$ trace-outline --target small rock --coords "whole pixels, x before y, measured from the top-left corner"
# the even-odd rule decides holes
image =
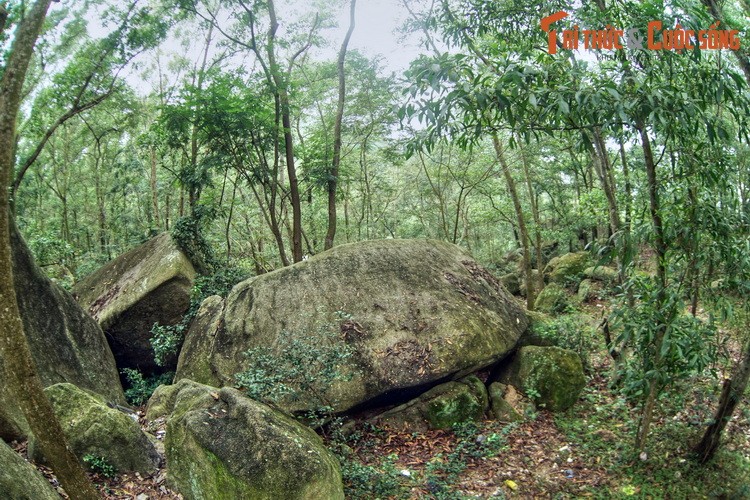
[[[566,478],[571,479],[575,477],[575,474],[573,470],[571,469],[566,469],[564,472]]]

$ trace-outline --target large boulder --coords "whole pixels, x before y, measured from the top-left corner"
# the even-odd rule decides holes
[[[179,323],[189,306],[192,287],[196,272],[188,257],[182,252],[168,233],[163,233],[111,261],[81,281],[73,288],[73,292],[79,302],[97,321],[106,334],[119,368],[132,368],[148,374],[163,371],[155,362],[150,340],[153,324],[172,325]],[[175,359],[166,361],[167,367],[174,367]]]
[[[177,385],[160,387],[154,397],[162,402],[162,414],[168,414],[165,444],[169,480],[172,486],[187,499],[269,499],[344,499],[343,488],[338,461],[313,431],[287,416],[247,397],[235,389],[227,388],[217,389],[182,379]]]
[[[552,282],[565,285],[579,282],[585,270],[590,264],[590,253],[585,252],[580,252],[570,253],[551,259],[544,270],[544,275]]]
[[[487,389],[482,381],[473,374],[459,381],[451,381],[434,387],[417,398],[405,404],[390,410],[376,417],[375,421],[380,424],[384,423],[414,431],[428,429],[450,429],[453,425],[480,420],[484,416],[489,404]]]
[[[549,314],[564,312],[567,308],[569,304],[568,294],[565,288],[556,283],[550,283],[540,292],[535,301],[534,307],[538,311]]]
[[[0,498],[12,500],[62,500],[43,475],[0,439]]]
[[[122,411],[110,407],[100,398],[84,391],[71,384],[61,383],[46,388],[45,392],[61,425],[63,432],[72,451],[82,461],[85,456],[90,455],[102,458],[119,472],[138,472],[145,475],[152,473],[159,465],[160,457],[150,439],[141,429],[137,421]],[[36,443],[32,438],[29,445],[29,455],[34,459],[40,461],[44,459]]]
[[[126,404],[113,355],[99,326],[76,302],[70,294],[48,279],[35,263],[29,249],[13,223],[11,229],[11,243],[13,262],[14,286],[26,337],[40,380],[45,387],[62,382],[68,382],[97,393],[118,404]],[[0,386],[0,438],[10,440],[28,436],[29,428],[8,386],[2,382]],[[5,380],[3,363],[0,357],[0,380]]]
[[[492,382],[487,389],[490,403],[490,411],[495,420],[509,423],[522,421],[523,417],[522,413],[514,407],[513,402],[517,402],[518,397],[513,387],[497,382]]]
[[[519,349],[514,358],[500,377],[500,381],[517,387],[534,400],[536,405],[552,411],[561,411],[567,409],[575,403],[586,383],[586,380],[581,360],[576,352],[556,347],[525,346]]]
[[[586,268],[583,272],[583,276],[589,279],[599,281],[607,285],[611,285],[617,282],[619,276],[617,269],[605,266],[592,266]]]
[[[236,374],[249,368],[245,352],[252,348],[266,347],[280,356],[289,339],[314,346],[328,342],[330,347],[353,353],[342,370],[349,375],[319,389],[327,403],[338,413],[366,402],[394,403],[401,390],[417,388],[424,390],[447,378],[457,379],[496,362],[512,350],[527,325],[525,313],[496,279],[455,245],[431,240],[381,240],[342,245],[292,266],[250,279],[236,285],[225,301],[215,297],[207,299],[185,338],[175,379],[189,378],[215,386],[234,385]],[[320,397],[303,392],[279,404],[288,411],[302,411],[320,408]]]
[[[504,287],[513,295],[519,295],[521,292],[521,280],[518,272],[513,272],[501,276],[500,280]]]
[[[592,280],[587,278],[581,281],[578,288],[577,296],[577,300],[582,303],[588,302],[590,300],[594,298],[602,292],[602,282]]]

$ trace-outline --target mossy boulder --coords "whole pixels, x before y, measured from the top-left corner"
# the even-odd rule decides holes
[[[577,298],[579,302],[584,303],[596,297],[598,293],[602,291],[602,286],[601,282],[588,279],[583,279],[579,285],[577,294]]]
[[[151,474],[158,466],[160,458],[152,443],[140,427],[136,420],[126,413],[110,407],[99,397],[67,383],[61,383],[46,388],[45,392],[61,425],[64,434],[74,454],[81,460],[88,454],[103,458],[119,472],[135,471],[145,475]],[[43,459],[35,441],[31,440],[29,447],[29,455],[36,460]]]
[[[169,413],[165,438],[168,478],[171,485],[187,500],[198,499],[225,500],[244,499],[272,500],[281,499],[344,499],[343,488],[338,461],[313,431],[287,416],[247,397],[235,389],[228,388],[218,389],[183,379],[170,389],[161,389],[170,393],[165,410]]]
[[[448,378],[460,378],[496,362],[512,350],[527,325],[525,313],[500,282],[457,246],[444,242],[428,240],[381,240],[342,245],[297,264],[247,280],[235,286],[225,301],[217,298],[207,299],[186,337],[178,364],[176,379],[189,378],[214,386],[234,385],[236,374],[249,368],[245,352],[252,348],[267,348],[281,357],[283,345],[291,340],[316,346],[322,344],[351,351],[352,355],[340,369],[352,377],[320,388],[320,393],[336,412],[343,412],[387,394],[392,396],[403,390],[430,386]],[[299,393],[297,399],[280,401],[278,405],[289,411],[305,411],[320,408],[320,398],[310,393]]]
[[[458,381],[452,381],[436,386],[414,399],[405,404],[392,409],[375,418],[376,422],[409,429],[413,431],[429,429],[449,429],[455,424],[480,420],[484,415],[489,405],[488,394],[483,382],[473,374]]]
[[[586,383],[582,362],[578,354],[572,351],[556,347],[525,346],[519,349],[512,361],[500,377],[501,382],[514,385],[533,399],[537,407],[543,407],[551,411],[561,411],[567,409],[575,403]]]
[[[189,307],[192,287],[196,272],[192,264],[168,233],[163,233],[111,261],[75,285],[72,292],[79,302],[99,324],[106,334],[119,368],[132,368],[148,374],[164,371],[155,363],[153,350],[150,342],[152,326],[156,323],[163,325],[178,324]],[[177,356],[165,362],[166,368],[174,368]]]
[[[567,308],[569,304],[569,298],[566,289],[557,283],[550,283],[540,292],[535,301],[534,305],[536,310],[545,313],[550,314],[564,312]]]
[[[495,420],[508,423],[522,421],[524,416],[506,399],[506,393],[511,386],[504,385],[498,382],[492,382],[488,388],[488,393],[490,404],[490,411]]]
[[[215,344],[217,335],[226,334],[224,330],[224,313],[225,301],[218,295],[206,298],[202,303],[195,317],[192,322],[179,356],[176,380],[184,378],[192,380],[214,383],[219,386],[219,381],[232,386],[234,381],[228,378],[220,379],[215,375],[213,366],[216,360],[212,359],[211,353]]]
[[[0,498],[11,500],[62,500],[51,485],[37,469],[27,462],[4,442],[0,439]]]
[[[518,273],[509,273],[502,276],[500,280],[503,285],[508,291],[510,293],[514,295],[519,295],[521,292],[521,280]]]
[[[602,266],[592,266],[586,268],[583,272],[583,276],[588,279],[601,282],[607,285],[611,285],[617,282],[618,278],[618,271],[612,267]]]
[[[544,270],[545,276],[552,282],[564,285],[579,282],[584,271],[590,264],[590,254],[587,252],[573,252],[551,259]]]
[[[15,225],[11,223],[11,244],[15,291],[27,341],[41,382],[45,387],[62,382],[69,382],[97,393],[118,404],[126,404],[114,358],[103,333],[96,322],[83,310],[68,292],[49,280],[35,263],[31,253]],[[0,437],[9,440],[27,437],[30,432],[26,421],[7,385],[0,382]],[[0,357],[0,380],[5,380],[3,363]]]

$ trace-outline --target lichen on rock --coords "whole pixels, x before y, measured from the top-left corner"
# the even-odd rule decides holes
[[[217,389],[184,379],[170,388],[162,388],[161,412],[168,413],[165,441],[169,480],[172,486],[187,499],[231,500],[241,498],[264,500],[289,499],[344,499],[343,488],[338,461],[312,430],[283,414],[248,398],[238,391],[230,388]]]
[[[66,382],[48,387],[45,391],[72,451],[81,460],[87,455],[102,457],[119,472],[138,472],[144,475],[151,474],[159,466],[160,458],[153,444],[141,429],[137,421],[121,411],[111,407],[100,397]],[[29,446],[29,455],[36,459],[44,459],[33,438]]]
[[[501,382],[511,384],[517,387],[533,399],[536,405],[552,411],[561,411],[567,409],[575,403],[586,383],[586,379],[581,360],[577,353],[569,350],[556,347],[526,346],[519,349],[512,361],[506,368],[499,378]]]
[[[322,393],[335,412],[343,412],[387,394],[419,387],[429,387],[448,378],[459,378],[491,365],[511,351],[528,324],[525,313],[499,281],[455,245],[434,240],[376,240],[338,246],[300,263],[247,280],[235,286],[225,301],[215,298],[207,299],[186,337],[175,380],[191,377],[213,386],[234,385],[236,374],[247,370],[246,352],[252,348],[281,349],[283,338],[297,339],[301,342],[326,342],[354,351],[347,365],[340,368],[353,376],[323,388]],[[292,400],[278,402],[284,410],[301,412],[318,409],[321,399],[302,392]],[[322,331],[336,333],[323,337],[317,334]],[[345,319],[337,319],[337,312],[345,313]]]

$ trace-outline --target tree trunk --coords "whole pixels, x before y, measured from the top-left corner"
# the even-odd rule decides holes
[[[515,183],[506,160],[502,146],[496,133],[493,133],[492,138],[494,148],[510,194],[512,199],[520,233],[520,239],[523,252],[523,264],[526,283],[526,288],[527,310],[534,310],[535,294],[535,289],[532,277],[532,267],[529,246],[529,238],[522,209],[518,195]]]
[[[288,90],[289,83],[282,73],[276,60],[275,47],[275,36],[279,25],[276,17],[274,0],[268,0],[270,23],[268,38],[268,55],[271,75],[279,101],[279,106],[283,131],[286,167],[290,190],[290,196],[292,207],[292,254],[294,263],[300,262],[303,256],[302,245],[301,202],[295,164],[294,147],[291,123],[291,114]]]
[[[742,362],[738,365],[731,379],[725,380],[718,407],[711,425],[707,428],[701,441],[694,449],[701,463],[706,463],[712,459],[720,444],[721,436],[727,424],[730,420],[746,389],[750,378],[750,341],[748,341],[744,351]]]
[[[74,499],[98,499],[98,494],[86,476],[77,459],[67,445],[62,430],[44,393],[41,382],[36,372],[23,329],[14,288],[10,242],[10,212],[9,188],[14,161],[14,147],[16,136],[16,124],[23,85],[35,43],[41,30],[51,0],[37,0],[29,9],[17,28],[5,70],[0,81],[0,187],[0,280],[0,342],[0,352],[5,364],[5,381],[14,393],[33,433],[39,442],[42,451],[67,493]]]
[[[591,150],[592,160],[607,200],[608,208],[610,230],[613,235],[620,230],[620,222],[615,193],[615,188],[612,182],[611,167],[607,150],[600,130],[594,128],[593,137],[593,145]]]
[[[150,181],[152,208],[154,224],[157,230],[160,230],[161,226],[158,199],[157,180],[156,157],[155,147],[151,146],[150,151],[151,168],[150,173]]]
[[[666,247],[661,216],[656,169],[649,137],[644,123],[640,122],[636,125],[640,135],[646,168],[649,197],[649,207],[654,235],[654,241],[653,245],[657,262],[656,274],[658,291],[654,308],[658,310],[663,309],[666,299]],[[658,393],[658,382],[652,377],[649,381],[649,390],[643,408],[636,443],[638,450],[644,453],[650,426],[652,421],[653,411]],[[653,363],[654,370],[658,372],[661,364],[661,352],[665,334],[665,325],[656,325],[656,333],[652,345],[654,358]]]
[[[532,184],[528,162],[525,149],[521,145],[521,156],[526,186],[528,191],[534,224],[536,258],[537,270],[539,271],[538,282],[539,291],[544,287],[544,276],[542,272],[544,266],[542,248],[541,223],[537,200]],[[517,142],[520,146],[520,138],[517,138]]]
[[[356,0],[351,0],[350,9],[350,24],[338,55],[338,77],[339,81],[337,111],[334,129],[333,160],[328,182],[328,227],[325,239],[324,248],[327,250],[333,247],[337,226],[336,196],[340,164],[342,142],[341,138],[342,132],[342,127],[345,99],[346,83],[344,67],[346,53],[349,42],[355,27],[355,14]]]

